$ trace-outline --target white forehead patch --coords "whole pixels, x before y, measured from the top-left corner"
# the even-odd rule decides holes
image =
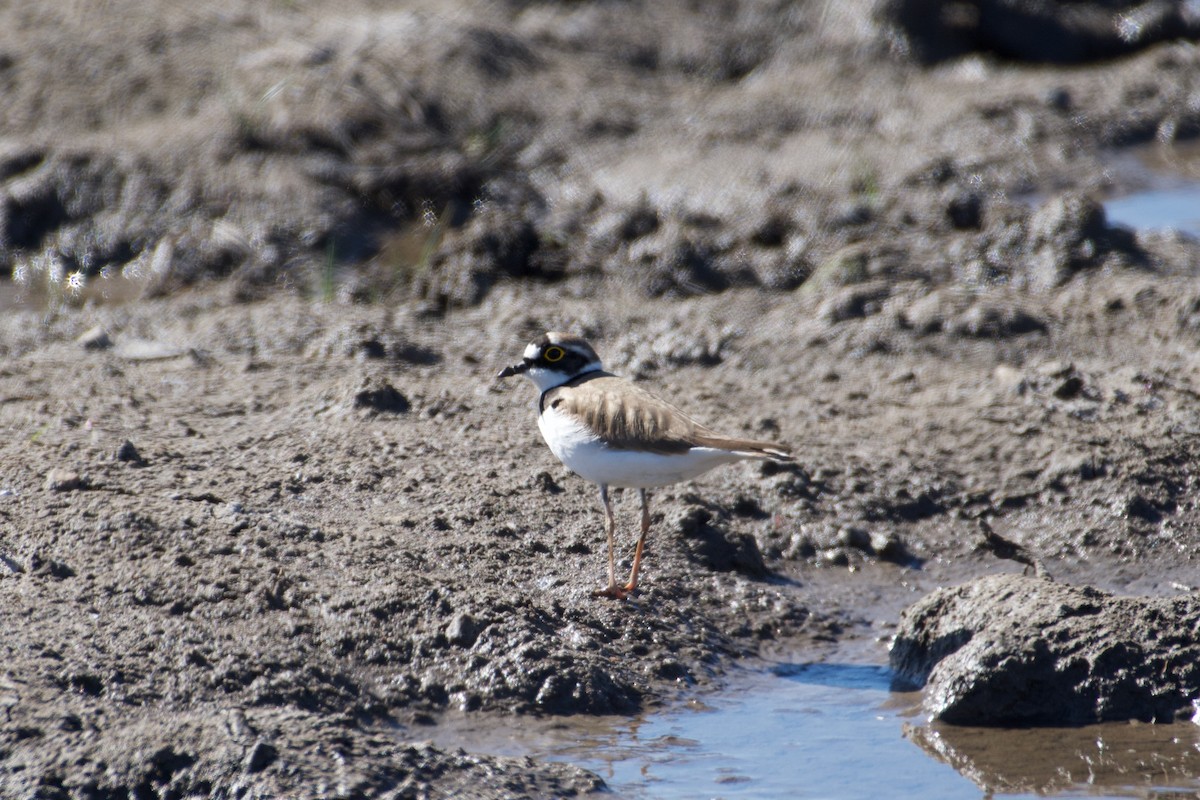
[[[525,349],[523,355],[525,359],[533,360],[536,356],[538,352],[539,346],[537,343],[530,343]]]

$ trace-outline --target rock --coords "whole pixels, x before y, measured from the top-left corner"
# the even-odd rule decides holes
[[[822,551],[820,557],[820,562],[828,566],[837,567],[846,567],[850,566],[851,560],[849,555],[844,548],[835,548]]]
[[[1194,595],[1165,598],[1115,596],[1093,588],[1068,586],[1036,577],[1007,574],[980,578],[955,588],[939,589],[904,611],[889,657],[899,684],[925,688],[924,708],[934,719],[962,725],[1077,725],[1120,720],[1171,721],[1194,712],[1192,700],[1200,691],[1200,641],[1177,633],[1200,628],[1200,598]]]
[[[883,533],[877,532],[870,535],[870,548],[878,559],[902,565],[909,564],[915,560],[913,555],[908,549],[901,538],[894,532]]]
[[[474,644],[484,626],[484,625],[467,613],[460,613],[453,618],[445,630],[446,639],[450,644],[460,647],[469,648]]]
[[[244,769],[246,773],[253,774],[261,772],[277,760],[279,754],[277,748],[266,742],[259,739],[253,746],[245,758]]]
[[[113,347],[113,342],[107,331],[103,327],[98,325],[88,330],[77,338],[75,342],[87,350],[105,350]]]
[[[837,543],[839,546],[851,548],[866,552],[871,552],[871,534],[866,530],[858,527],[850,526],[841,528],[837,535]]]
[[[82,488],[83,482],[79,474],[73,471],[60,468],[53,468],[47,472],[46,477],[45,488],[50,491],[59,492],[73,491]]]
[[[131,463],[138,467],[147,463],[133,444],[129,440],[125,440],[117,449],[113,457],[119,461]]]

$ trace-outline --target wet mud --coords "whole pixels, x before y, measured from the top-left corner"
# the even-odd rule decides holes
[[[785,652],[811,662],[852,653],[882,664],[903,609],[935,589],[1024,568],[983,545],[980,518],[1065,584],[1167,599],[1192,594],[1200,542],[1196,478],[1200,245],[1187,236],[1113,226],[1100,201],[1138,182],[1126,167],[1146,147],[1165,158],[1200,129],[1200,62],[1187,25],[1149,29],[1117,58],[1062,67],[985,43],[916,52],[904,5],[648,4],[335,4],[18,5],[0,11],[0,379],[0,794],[22,797],[574,796],[603,791],[598,777],[564,764],[465,753],[426,742],[439,713],[452,708],[514,726],[531,715],[635,713],[716,687],[734,660]],[[588,335],[611,371],[636,379],[721,431],[790,443],[797,466],[739,464],[654,494],[654,521],[637,597],[623,604],[591,597],[604,578],[605,542],[596,489],[560,468],[539,438],[529,386],[497,387],[492,377],[533,338],[552,328]],[[636,532],[636,495],[616,497],[626,569]]]

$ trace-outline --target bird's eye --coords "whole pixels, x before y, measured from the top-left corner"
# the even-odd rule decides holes
[[[554,363],[562,360],[565,356],[565,351],[563,348],[556,346],[547,347],[543,353],[543,357],[547,362]]]

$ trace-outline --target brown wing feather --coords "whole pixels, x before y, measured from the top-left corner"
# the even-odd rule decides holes
[[[542,406],[554,408],[578,418],[590,427],[600,432],[615,447],[663,454],[684,453],[694,447],[711,447],[756,457],[790,460],[789,449],[773,443],[725,436],[702,425],[671,404],[617,376],[602,372],[588,374],[546,392]]]

